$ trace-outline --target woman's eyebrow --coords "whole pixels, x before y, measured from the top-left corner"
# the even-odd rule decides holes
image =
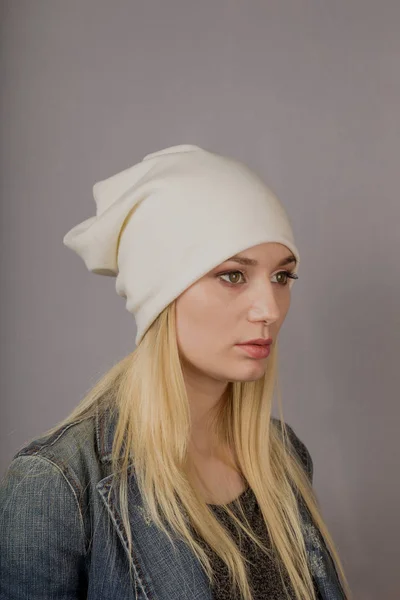
[[[235,255],[225,260],[225,262],[230,261],[236,262],[243,265],[256,266],[260,263],[256,260],[245,257],[239,255]],[[278,266],[284,266],[291,263],[297,264],[297,261],[293,254],[285,258],[279,262]]]

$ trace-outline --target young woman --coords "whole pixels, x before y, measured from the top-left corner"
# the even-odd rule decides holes
[[[273,394],[277,380],[278,335],[290,305],[291,290],[300,262],[289,219],[281,203],[256,174],[240,162],[190,145],[179,145],[148,155],[139,163],[93,186],[97,214],[74,227],[65,236],[63,243],[81,256],[90,272],[116,277],[116,289],[137,322],[136,349],[102,377],[66,419],[18,452],[5,475],[0,492],[0,600],[106,600],[263,599],[342,600],[351,596],[340,560],[322,516],[312,485],[313,465],[307,448],[280,414],[280,420],[271,416]]]

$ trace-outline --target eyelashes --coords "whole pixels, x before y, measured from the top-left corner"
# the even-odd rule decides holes
[[[239,270],[231,270],[218,275],[217,277],[232,287],[243,285],[243,283],[232,283],[221,278],[230,275],[239,273],[243,277],[245,277],[245,273]],[[286,275],[286,279],[284,283],[278,283],[283,287],[287,286],[289,282],[288,279],[292,279],[295,280],[299,278],[297,274],[290,271],[281,271],[277,273],[276,272],[275,276],[282,274]]]

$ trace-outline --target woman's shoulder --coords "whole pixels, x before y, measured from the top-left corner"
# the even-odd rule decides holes
[[[95,426],[93,418],[73,420],[55,427],[51,431],[30,441],[15,454],[0,482],[0,557],[6,557],[7,564],[4,570],[4,590],[25,590],[25,584],[38,591],[37,584],[46,589],[51,584],[54,597],[61,597],[61,589],[69,577],[68,584],[75,585],[75,574],[80,569],[89,546],[91,534],[91,498],[95,497],[94,488],[102,477],[95,451]],[[59,581],[53,580],[50,571],[55,570],[61,573]]]
[[[101,477],[97,446],[96,425],[96,419],[93,415],[75,419],[54,427],[49,432],[42,434],[26,443],[13,457],[6,473],[11,474],[15,469],[22,477],[24,469],[30,475],[33,470],[43,473],[43,477],[58,473],[67,480],[70,485],[77,486],[85,485],[88,477]]]
[[[41,456],[50,459],[56,459],[67,460],[75,455],[78,449],[92,448],[93,446],[95,427],[94,416],[75,419],[52,428],[49,433],[44,433],[31,440],[18,450],[14,457],[15,458],[22,456]]]

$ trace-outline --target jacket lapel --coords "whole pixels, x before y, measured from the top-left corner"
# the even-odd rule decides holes
[[[130,556],[133,562],[136,583],[146,600],[186,600],[191,597],[195,600],[212,600],[212,595],[208,580],[197,558],[184,542],[173,536],[172,530],[167,528],[174,540],[175,548],[167,537],[149,518],[145,511],[132,466],[129,471],[128,502],[129,519],[133,543],[133,550]],[[99,482],[96,487],[109,514],[124,549],[129,558],[129,552],[127,536],[123,523],[118,492],[112,484],[115,478],[112,473]],[[96,429],[97,447],[100,459],[104,463],[110,463],[115,420],[110,413],[102,414],[97,416]]]
[[[346,600],[343,588],[338,577],[337,571],[330,553],[319,531],[315,526],[309,511],[302,500],[298,497],[300,513],[302,517],[302,524],[305,543],[310,568],[314,581],[318,588],[322,600]]]

